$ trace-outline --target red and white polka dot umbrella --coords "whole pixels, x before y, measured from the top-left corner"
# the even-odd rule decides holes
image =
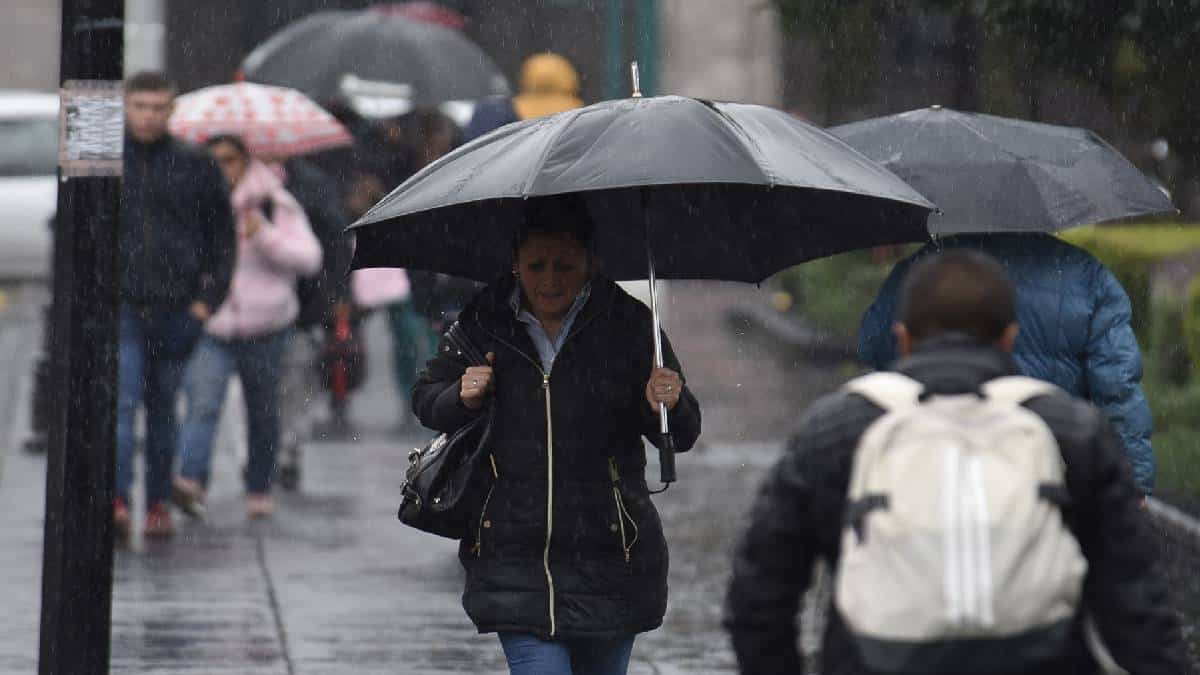
[[[175,111],[168,122],[171,135],[199,144],[216,135],[231,134],[242,138],[252,153],[259,156],[286,157],[351,145],[352,139],[346,128],[334,117],[302,93],[292,89],[252,83],[237,83],[203,88],[177,97]]]

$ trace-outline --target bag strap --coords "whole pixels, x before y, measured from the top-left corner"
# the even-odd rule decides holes
[[[991,380],[983,385],[982,390],[985,396],[989,399],[1021,405],[1036,397],[1055,394],[1061,391],[1057,386],[1041,380],[1022,376],[1006,376]]]
[[[860,395],[886,411],[890,411],[918,405],[925,386],[914,379],[899,373],[891,372],[875,372],[852,380],[843,386],[846,391]]]

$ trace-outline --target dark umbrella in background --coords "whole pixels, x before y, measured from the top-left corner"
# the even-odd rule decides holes
[[[932,107],[835,127],[828,130],[865,155],[882,164],[940,207],[929,219],[929,233],[934,236],[973,233],[1020,232],[1050,232],[1088,224],[1175,211],[1165,193],[1108,143],[1087,130]]]
[[[756,282],[800,262],[856,248],[923,239],[931,204],[898,178],[827,133],[773,108],[665,96],[608,101],[563,113],[505,126],[456,150],[412,177],[351,226],[358,239],[354,267],[406,267],[492,281],[511,268],[511,234],[525,219],[525,200],[582,193],[597,227],[596,247],[607,274],[617,280],[650,279],[656,365],[662,365],[655,282],[657,278],[730,280]],[[674,454],[668,449],[661,454],[664,484],[674,481]],[[670,442],[665,407],[660,410],[664,437]]]
[[[343,101],[364,117],[399,116],[416,107],[433,107],[449,102],[465,102],[510,92],[507,80],[484,51],[460,32],[437,22],[413,18],[411,9],[387,7],[381,10],[316,12],[290,24],[248,54],[239,71],[244,80],[298,89],[321,103]]]

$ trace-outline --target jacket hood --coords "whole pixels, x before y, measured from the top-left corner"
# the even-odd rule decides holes
[[[276,172],[262,162],[256,159],[250,159],[245,175],[233,190],[231,196],[231,201],[235,211],[241,211],[256,206],[265,199],[279,192],[282,188],[282,183]]]
[[[543,53],[528,58],[523,65],[520,83],[520,94],[513,99],[513,107],[519,118],[523,120],[553,114],[580,107],[584,104],[578,96],[579,86],[579,77],[577,72],[568,60],[560,55],[551,53]]]

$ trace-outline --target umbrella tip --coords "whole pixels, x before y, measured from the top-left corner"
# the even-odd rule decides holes
[[[641,98],[642,94],[640,88],[640,79],[638,62],[635,60],[631,62],[631,70],[632,86],[633,90],[632,95],[633,98]]]
[[[944,107],[940,104],[934,104],[930,106],[931,111],[932,110],[940,110]]]

